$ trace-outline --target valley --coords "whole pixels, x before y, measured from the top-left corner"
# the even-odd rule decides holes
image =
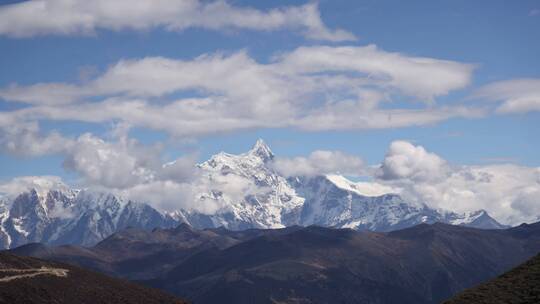
[[[221,228],[196,229],[184,223],[175,228],[148,231],[132,228],[117,232],[91,248],[71,245],[53,246],[30,244],[8,251],[17,255],[30,256],[76,265],[164,290],[195,303],[215,303],[224,297],[236,303],[271,303],[275,301],[283,303],[336,303],[378,302],[383,303],[439,303],[461,291],[497,276],[540,252],[540,223],[499,230],[487,230],[437,223],[420,225],[390,232],[357,231],[350,229],[336,229],[313,226],[306,227],[296,226],[279,229],[253,229],[234,231]]]

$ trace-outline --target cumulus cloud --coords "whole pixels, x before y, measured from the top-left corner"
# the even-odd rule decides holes
[[[242,201],[245,196],[256,195],[267,192],[266,188],[256,185],[254,181],[244,177],[231,174],[227,175],[204,173],[196,163],[197,159],[196,154],[189,154],[178,158],[173,161],[162,163],[161,145],[144,145],[133,139],[126,137],[124,132],[114,132],[119,136],[108,141],[89,133],[84,134],[75,140],[71,147],[65,151],[65,159],[64,164],[67,169],[76,172],[80,178],[79,184],[96,190],[115,193],[125,198],[148,203],[158,209],[164,211],[173,211],[181,209],[193,210],[207,214],[211,214],[220,209],[230,207],[230,203]],[[30,177],[13,181],[0,187],[0,193],[5,189],[12,193],[41,184],[52,186],[51,182],[39,182],[48,179]],[[61,182],[60,178],[56,178],[52,181]]]
[[[501,223],[513,225],[538,220],[540,213],[540,167],[528,167],[511,164],[472,166],[450,165],[446,160],[420,146],[404,141],[396,141],[391,144],[381,165],[374,169],[365,166],[360,158],[337,151],[316,151],[305,157],[285,158],[275,157],[272,166],[276,171],[285,176],[311,176],[326,174],[342,187],[367,195],[379,195],[390,192],[399,194],[410,202],[422,202],[432,207],[459,212],[486,210]],[[195,164],[196,156],[188,155],[163,165],[157,153],[149,153],[157,147],[146,147],[134,141],[121,138],[113,141],[107,141],[86,133],[75,142],[82,146],[68,149],[66,163],[82,177],[82,184],[119,194],[129,199],[146,202],[160,210],[173,211],[181,208],[211,214],[237,203],[247,196],[265,197],[269,190],[244,177],[231,174],[226,175],[203,172]],[[52,188],[67,187],[58,177],[21,177],[0,185],[0,195],[10,197],[33,187],[42,192]],[[372,181],[355,183],[335,174],[373,177]]]
[[[198,197],[203,189],[196,161],[196,155],[185,155],[163,165],[161,145],[148,146],[123,136],[108,141],[87,132],[74,140],[70,140],[70,145],[61,151],[65,158],[64,165],[66,169],[76,172],[79,177],[78,184],[97,190],[115,193],[132,200],[146,202],[161,210],[171,211],[183,208],[190,210],[197,210],[204,213],[215,212],[221,205],[222,201],[218,200],[214,201],[208,200],[204,202]],[[30,189],[35,189],[44,196],[49,189],[68,189],[69,187],[58,176],[29,176],[15,178],[5,183],[0,183],[0,197],[10,198]],[[237,199],[240,192],[250,190],[240,181],[217,181],[213,185],[205,184],[212,189],[219,189]],[[70,216],[58,208],[54,213],[55,217]]]
[[[447,180],[431,184],[425,183],[418,184],[408,188],[409,193],[436,206],[447,209],[459,211],[470,211],[476,209],[485,209],[500,222],[513,225],[537,220],[539,213],[530,213],[536,210],[540,198],[539,193],[540,185],[536,180],[539,168],[532,168],[513,165],[492,165],[488,166],[463,166],[455,169]]]
[[[173,211],[181,209],[194,210],[207,214],[215,213],[219,209],[227,207],[226,202],[237,202],[247,195],[259,193],[262,189],[246,178],[232,175],[206,178],[196,164],[197,158],[195,154],[189,154],[163,164],[162,157],[161,145],[144,145],[133,139],[126,137],[125,132],[114,132],[118,137],[111,140],[105,140],[89,133],[81,135],[65,153],[64,166],[69,170],[75,171],[80,177],[79,183],[87,187],[117,194],[129,199],[148,203],[158,209],[164,211]]]
[[[520,216],[516,219],[524,218],[528,221],[535,221],[540,219],[540,188],[537,184],[536,187],[532,186],[527,187],[523,188],[521,193],[517,194],[517,195],[512,201],[511,208],[517,211]]]
[[[97,0],[93,1],[75,0],[33,0],[0,6],[0,34],[15,37],[29,37],[39,35],[85,35],[92,34],[101,29],[117,31],[124,30],[146,31],[156,28],[161,28],[168,31],[182,31],[189,28],[202,28],[212,30],[244,30],[271,31],[289,29],[300,33],[309,39],[333,41],[344,41],[357,39],[352,33],[340,29],[334,30],[330,29],[323,23],[316,3],[278,8],[264,11],[246,7],[234,6],[223,0],[211,1],[187,0],[140,0],[135,2],[127,0]]]
[[[422,147],[403,141],[392,142],[387,154],[375,176],[378,182],[391,186],[406,199],[412,201],[424,202],[433,207],[460,212],[474,211],[481,209],[487,210],[489,214],[502,223],[513,225],[537,220],[540,214],[538,208],[540,200],[540,168],[528,167],[508,164],[477,166],[450,166],[447,161],[435,154],[427,151]]]
[[[484,98],[491,101],[501,102],[496,111],[499,113],[524,113],[534,111],[540,111],[540,79],[515,79],[513,80],[501,81],[492,83],[480,88],[474,95],[476,97]]]
[[[195,154],[186,154],[172,161],[163,163],[163,145],[159,143],[151,145],[145,145],[121,133],[115,133],[120,136],[107,141],[90,133],[86,133],[78,137],[65,152],[64,168],[74,171],[82,178],[82,183],[86,185],[102,187],[109,189],[127,189],[134,186],[159,181],[169,181],[177,183],[189,182],[195,179],[198,174],[196,164],[197,158]]]
[[[394,180],[405,179],[415,181],[420,181],[439,180],[445,178],[448,174],[450,169],[446,161],[435,154],[427,152],[422,146],[416,146],[409,142],[405,141],[395,141],[390,144],[389,149],[377,174],[380,179],[387,180]]]
[[[358,157],[338,151],[325,151],[319,150],[313,152],[307,157],[283,158],[278,157],[274,159],[272,166],[278,172],[286,176],[311,176],[336,173],[353,176],[360,176],[363,172],[363,161]]]
[[[78,172],[85,180],[88,184],[101,185],[111,188],[123,188],[150,180],[154,177],[151,168],[156,167],[156,160],[153,156],[158,153],[149,149],[142,150],[134,141],[122,140],[117,143],[111,143],[90,134],[83,134],[78,138],[76,143],[68,153],[64,164],[66,168]]]

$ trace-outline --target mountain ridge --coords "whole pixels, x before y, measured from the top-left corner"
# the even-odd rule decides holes
[[[183,221],[198,229],[222,227],[234,230],[280,228],[297,225],[301,226],[318,225],[327,227],[346,228],[361,230],[388,231],[405,228],[421,223],[443,222],[488,229],[505,228],[482,210],[462,214],[430,208],[426,204],[406,202],[399,195],[391,193],[375,196],[363,195],[356,185],[342,176],[324,175],[309,177],[284,177],[274,170],[272,163],[275,156],[269,147],[262,140],[258,140],[252,149],[245,153],[237,155],[222,152],[197,165],[201,173],[200,182],[205,186],[202,192],[198,193],[196,199],[202,202],[214,203],[221,207],[212,214],[179,208],[169,213],[160,212],[148,204],[126,199],[114,194],[100,191],[71,189],[66,184],[37,180],[38,187],[19,194],[10,200],[0,200],[0,248],[13,248],[26,243],[37,242],[52,244],[66,244],[93,245],[115,232],[130,226],[148,229],[174,227]],[[249,184],[248,190],[239,194],[232,195],[223,185],[239,183]]]
[[[74,266],[62,263],[40,260],[35,258],[16,256],[0,251],[0,303],[57,303],[61,304],[84,303],[123,303],[128,304],[157,303],[185,304],[186,302],[162,291],[146,287],[124,280],[110,277]]]
[[[540,223],[499,230],[487,230],[439,223],[431,224],[424,223],[409,228],[388,232],[359,231],[351,229],[336,229],[317,226],[294,226],[278,229],[253,229],[237,231],[220,228],[197,229],[185,224],[174,228],[149,231],[132,228],[116,233],[93,247],[27,245],[11,250],[12,253],[54,260],[91,268],[107,274],[138,281],[153,287],[160,288],[197,303],[212,303],[225,298],[235,303],[272,303],[276,301],[284,303],[354,303],[362,302],[381,303],[433,304],[445,300],[460,291],[495,277],[540,252]]]
[[[515,303],[526,304],[540,303],[540,253],[524,263],[501,275],[496,278],[482,284],[461,292],[457,295],[446,301],[442,304],[466,304],[470,303],[481,304],[511,304]]]

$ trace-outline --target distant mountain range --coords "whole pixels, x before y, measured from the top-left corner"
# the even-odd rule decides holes
[[[147,230],[131,228],[116,233],[91,248],[70,245],[53,247],[40,244],[30,244],[14,249],[11,253],[65,262],[136,281],[170,292],[198,304],[227,302],[236,303],[372,303],[427,304],[439,303],[461,291],[497,276],[540,252],[540,223],[499,230],[487,230],[438,223],[419,225],[401,230],[383,233],[311,226],[307,227],[293,226],[281,229],[253,229],[233,231],[222,228],[197,230],[184,223],[176,228]]]
[[[4,252],[0,252],[0,303],[5,304],[21,303],[32,304],[47,303],[68,304],[83,303],[104,304],[113,303],[136,304],[185,304],[186,302],[159,290],[141,286],[125,280],[117,279],[69,265],[26,257],[15,256]]]
[[[129,201],[125,201],[121,198],[111,194],[69,189],[64,185],[57,186],[59,187],[42,192],[32,189],[19,195],[11,202],[7,202],[0,206],[0,248],[11,248],[31,242],[42,242],[52,244],[69,244],[92,245],[115,232],[127,227],[136,227],[146,229],[151,229],[157,227],[173,227],[178,224],[177,220],[158,211],[146,204]]]
[[[286,178],[274,170],[272,164],[275,155],[263,141],[259,139],[251,151],[238,155],[220,153],[198,166],[202,173],[202,179],[208,181],[244,178],[263,190],[239,198],[210,187],[200,192],[199,199],[217,202],[222,207],[211,215],[191,210],[180,209],[170,213],[160,212],[143,202],[135,202],[109,193],[72,189],[61,183],[48,188],[32,189],[10,198],[6,197],[0,199],[0,248],[12,248],[31,242],[58,244],[94,245],[113,233],[128,227],[147,229],[172,227],[184,222],[196,228],[214,228],[222,226],[231,230],[279,228],[297,225],[302,226],[317,225],[325,227],[348,228],[359,230],[388,231],[410,227],[417,224],[438,222],[490,229],[506,228],[482,210],[464,214],[430,208],[425,204],[407,202],[395,193],[378,196],[367,196],[360,191],[357,184],[337,175]]]

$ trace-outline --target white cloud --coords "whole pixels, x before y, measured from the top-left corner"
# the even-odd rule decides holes
[[[300,47],[292,52],[278,57],[282,68],[291,70],[295,73],[315,73],[327,71],[341,72],[345,71],[361,73],[365,75],[375,84],[394,87],[408,95],[415,96],[429,100],[436,96],[446,94],[452,90],[462,88],[469,84],[471,80],[471,74],[474,69],[473,65],[444,60],[422,57],[412,57],[397,53],[387,52],[377,48],[374,44],[363,47],[354,47],[350,46],[336,47],[321,46],[317,47]]]
[[[61,103],[76,102],[83,98],[120,95],[124,97],[109,99],[105,106],[114,113],[129,114],[131,107],[139,108],[132,103],[127,107],[123,107],[124,101],[137,97],[147,98],[158,97],[184,91],[200,91],[207,98],[188,99],[181,103],[172,103],[161,109],[187,113],[182,115],[190,120],[203,119],[217,114],[226,117],[240,116],[245,120],[252,116],[274,118],[283,113],[292,112],[293,101],[301,98],[305,85],[299,84],[298,89],[288,83],[286,78],[270,66],[259,64],[242,51],[228,56],[222,54],[204,55],[189,61],[176,60],[159,57],[144,58],[139,60],[123,60],[114,65],[98,78],[81,86],[65,84],[41,84],[25,87],[13,85],[1,91],[0,96],[9,100],[52,106],[57,95],[66,96]],[[52,111],[69,113],[71,108],[61,107],[51,108]],[[90,109],[100,105],[93,102],[85,106]],[[76,108],[71,111],[73,115],[81,112]],[[89,119],[95,116],[78,114]],[[62,93],[62,86],[67,92]],[[139,101],[140,105],[147,101]],[[302,79],[296,79],[299,83]]]
[[[5,121],[0,120],[0,151],[19,156],[37,156],[49,154],[62,153],[69,149],[73,144],[72,140],[63,136],[58,131],[53,131],[45,134],[41,131],[37,122],[18,121],[7,118]],[[4,118],[0,113],[0,119]]]
[[[146,149],[142,151],[143,147],[137,146],[136,142],[125,139],[115,143],[107,142],[90,134],[83,134],[77,140],[76,144],[68,151],[64,166],[79,173],[88,185],[101,185],[110,188],[125,188],[130,186],[148,181],[154,178],[152,168],[156,168],[156,160],[154,156],[159,151],[152,151],[152,149]]]
[[[287,126],[287,120],[292,113],[283,112],[281,116],[283,120],[277,120],[277,114],[272,109],[268,109],[268,116],[262,114],[250,116],[242,113],[251,111],[247,107],[243,110],[238,106],[238,111],[234,112],[235,106],[234,104],[227,108],[228,103],[221,99],[187,99],[179,100],[163,105],[150,103],[144,100],[136,99],[123,99],[113,98],[100,102],[69,105],[61,107],[53,107],[47,106],[35,107],[9,113],[8,115],[21,120],[38,119],[61,121],[80,121],[94,123],[102,123],[120,121],[133,126],[165,131],[173,136],[192,137],[208,134],[225,132],[250,128],[273,127]]]
[[[397,141],[392,143],[382,164],[375,170],[366,167],[359,157],[336,151],[315,151],[306,157],[284,158],[276,157],[273,164],[274,169],[285,176],[313,176],[321,174],[328,174],[334,179],[341,178],[332,174],[339,174],[355,176],[374,176],[374,181],[358,183],[341,182],[342,186],[367,195],[378,195],[389,192],[398,193],[411,202],[423,202],[435,208],[460,212],[475,211],[481,209],[486,210],[501,223],[514,225],[519,223],[536,221],[539,215],[540,187],[540,168],[528,167],[508,164],[477,166],[466,166],[450,165],[446,160],[422,147],[403,141]],[[191,173],[188,157],[180,167],[180,179],[175,175],[157,174],[158,178],[134,184],[120,191],[129,197],[150,202],[159,209],[171,211],[180,208],[211,214],[248,195],[263,195],[267,190],[256,185],[248,179],[234,175],[218,175],[208,178],[200,172]],[[207,195],[210,188],[217,197]],[[192,174],[190,178],[186,178],[186,174]]]
[[[363,161],[358,157],[346,154],[339,151],[325,151],[320,150],[312,152],[308,157],[284,158],[278,157],[274,159],[273,165],[274,169],[285,176],[311,176],[337,173],[352,176],[360,176],[363,172]]]
[[[6,196],[9,198],[13,198],[23,192],[33,189],[39,194],[47,193],[51,189],[69,189],[69,187],[64,183],[60,177],[56,176],[23,176],[21,177],[16,177],[9,181],[4,183],[0,183],[0,196]]]
[[[489,84],[479,89],[473,96],[483,98],[493,101],[501,101],[502,103],[497,107],[496,111],[500,113],[524,113],[534,111],[540,111],[540,79],[515,79],[513,80],[501,81]]]
[[[430,125],[453,118],[459,117],[464,118],[475,118],[485,116],[485,110],[478,108],[470,108],[459,106],[447,107],[434,107],[419,109],[379,109],[365,110],[362,101],[338,101],[340,102],[330,103],[320,108],[315,109],[305,115],[300,117],[295,121],[294,125],[304,130],[313,131],[336,130],[362,130],[375,129],[398,128],[416,126]]]
[[[254,181],[245,177],[233,174],[222,175],[220,174],[214,174],[209,178],[203,176],[193,183],[197,198],[198,198],[201,204],[218,204],[229,209],[231,204],[241,202],[246,196],[255,195],[267,192],[267,188],[256,185]],[[201,196],[201,193],[208,193],[209,190],[217,194],[218,199],[212,198],[205,195]],[[195,206],[195,208],[200,208],[199,206]],[[223,203],[228,202],[228,205]]]
[[[94,79],[81,84],[57,83],[42,83],[29,86],[12,85],[0,91],[0,97],[13,101],[35,104],[20,110],[3,114],[16,121],[35,120],[71,120],[98,123],[119,121],[135,127],[142,127],[165,131],[175,136],[194,136],[252,128],[293,127],[311,131],[322,130],[390,128],[430,124],[455,117],[476,117],[484,114],[481,110],[460,106],[434,106],[410,108],[392,108],[393,95],[410,94],[414,97],[429,100],[467,85],[473,69],[471,65],[435,59],[412,57],[397,53],[389,53],[372,46],[361,47],[305,47],[277,57],[272,63],[260,64],[243,51],[227,55],[219,53],[202,55],[192,60],[180,60],[158,57],[151,57],[134,60],[122,60]],[[197,93],[197,98],[171,99],[171,95],[178,93],[192,94]],[[341,56],[345,57],[350,64],[343,63]],[[405,71],[415,76],[405,78]]]
[[[64,166],[69,170],[76,172],[81,179],[77,182],[84,187],[115,193],[136,201],[144,201],[161,210],[173,211],[180,208],[195,209],[204,212],[216,212],[219,202],[210,202],[202,203],[197,196],[201,190],[200,182],[195,182],[199,176],[195,155],[188,155],[178,158],[172,162],[162,163],[162,153],[160,145],[146,146],[124,136],[119,136],[111,141],[107,141],[87,132],[75,140],[70,140],[69,145],[61,144],[64,157]],[[16,178],[0,185],[0,196],[12,197],[30,189],[35,189],[40,193],[45,193],[50,189],[68,189],[59,176],[29,176]],[[238,188],[241,183],[228,184],[221,182],[215,185],[215,189],[223,188],[226,193],[237,195],[248,188]],[[70,216],[58,208],[54,217]]]
[[[195,197],[195,191],[192,184],[177,182],[169,180],[156,180],[145,183],[138,184],[122,190],[117,193],[135,201],[145,202],[159,210],[164,211],[174,211],[183,208],[189,210],[195,209],[205,213],[214,213],[219,207],[212,203],[202,204],[197,204]]]
[[[513,225],[537,220],[539,213],[528,212],[536,210],[539,201],[540,185],[537,181],[538,169],[513,165],[490,165],[488,166],[463,166],[455,169],[448,179],[437,183],[429,184],[418,184],[408,189],[410,193],[438,207],[459,211],[470,211],[476,209],[485,209],[500,222]]]
[[[285,158],[275,158],[274,169],[286,176],[312,176],[320,174],[328,174],[343,187],[367,195],[379,195],[390,192],[399,194],[410,202],[423,202],[435,208],[460,212],[465,212],[485,209],[501,223],[513,225],[538,220],[540,213],[540,167],[528,167],[510,164],[475,166],[449,165],[446,160],[422,147],[403,141],[396,141],[391,144],[382,165],[373,170],[365,166],[360,158],[337,151],[315,151],[307,157]],[[121,138],[110,142],[87,134],[80,137],[73,148],[66,151],[67,163],[82,177],[82,184],[122,195],[127,198],[148,203],[160,210],[172,211],[182,208],[211,214],[249,195],[264,196],[268,189],[259,187],[251,180],[231,174],[208,177],[196,167],[194,155],[188,155],[162,166],[159,153],[155,153],[155,147],[145,147],[134,141]],[[59,177],[21,177],[0,185],[0,195],[15,195],[30,188],[36,188],[40,193],[52,188],[67,187]],[[375,179],[368,182],[352,183],[331,173],[360,176],[371,176]]]
[[[159,210],[172,212],[181,209],[192,211],[196,211],[205,214],[212,214],[224,208],[230,208],[231,204],[239,202],[249,195],[257,195],[266,191],[265,187],[259,187],[252,181],[246,178],[235,175],[219,175],[208,178],[197,174],[197,178],[193,178],[189,181],[184,181],[161,179],[157,179],[150,181],[133,185],[124,189],[107,189],[129,199],[148,203]],[[217,196],[211,196],[212,193]]]
[[[436,154],[428,152],[422,147],[402,141],[392,143],[386,156],[379,170],[375,176],[379,178],[378,182],[394,187],[406,200],[424,202],[433,207],[460,212],[464,212],[485,209],[492,216],[502,223],[513,225],[537,220],[540,213],[537,212],[540,199],[540,168],[527,167],[507,164],[479,166],[450,166],[446,161]]]
[[[151,146],[143,145],[127,136],[128,126],[121,123],[116,125],[112,133],[112,140],[107,141],[90,133],[85,133],[76,138],[67,138],[54,131],[47,133],[41,132],[37,123],[16,123],[10,119],[4,124],[0,124],[0,146],[2,152],[20,156],[32,157],[50,154],[58,154],[64,156],[64,168],[76,172],[81,178],[82,184],[110,189],[125,189],[143,183],[155,181],[187,182],[196,177],[197,173],[195,169],[196,155],[188,154],[163,165],[162,152],[162,144],[159,143]]]
[[[344,41],[357,39],[352,33],[342,30],[331,30],[322,22],[316,2],[300,6],[284,7],[263,11],[247,7],[234,6],[223,0],[211,1],[187,0],[96,0],[92,1],[76,0],[33,0],[14,4],[0,6],[0,34],[16,37],[29,37],[39,35],[85,35],[92,34],[101,29],[118,31],[125,30],[145,31],[157,28],[162,28],[168,31],[182,31],[189,28],[202,28],[221,31],[226,30],[243,30],[270,31],[287,29],[299,32],[309,39],[333,41]]]
[[[377,174],[378,177],[385,180],[393,180],[406,179],[414,181],[418,181],[439,180],[445,178],[448,174],[450,169],[446,161],[435,154],[427,152],[423,147],[414,145],[406,141],[395,141],[390,144],[389,149]]]
[[[127,189],[134,186],[159,181],[169,181],[177,183],[189,182],[196,178],[198,173],[196,169],[196,155],[188,154],[169,162],[163,164],[162,151],[162,144],[144,145],[126,136],[121,136],[111,141],[107,141],[92,134],[88,133],[82,135],[64,152],[65,156],[64,166],[68,169],[77,172],[83,179],[83,184],[111,189]]]
[[[537,184],[536,187],[532,186],[523,188],[521,192],[512,200],[511,208],[517,211],[520,216],[517,217],[517,220],[521,220],[523,218],[528,222],[540,220],[540,188]]]
[[[0,98],[7,100],[21,102],[30,104],[61,105],[70,103],[84,95],[81,91],[81,88],[76,86],[62,83],[40,83],[35,85],[25,86],[20,86],[13,84],[1,90],[0,91]]]
[[[186,182],[192,180],[198,174],[196,165],[197,159],[195,154],[191,155],[188,155],[170,162],[163,164],[157,173],[157,178],[160,180],[167,180],[177,182]]]
[[[119,126],[120,132],[113,132],[116,137],[110,142],[89,133],[81,135],[65,153],[66,158],[64,164],[67,169],[75,171],[80,177],[80,184],[88,187],[118,194],[125,198],[148,203],[159,210],[172,211],[180,209],[195,210],[205,213],[213,213],[224,205],[222,200],[212,200],[200,198],[200,194],[204,191],[210,189],[223,192],[227,197],[238,200],[240,195],[248,195],[256,185],[250,184],[244,180],[232,179],[222,180],[218,177],[211,180],[206,180],[202,178],[200,170],[196,165],[197,157],[192,153],[163,164],[161,145],[148,146],[126,137],[126,131],[123,126]]]

